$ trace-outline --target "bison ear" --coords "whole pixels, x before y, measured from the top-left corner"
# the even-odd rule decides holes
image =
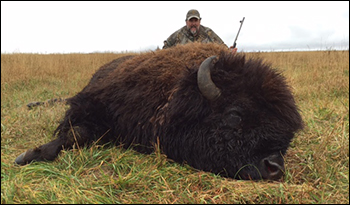
[[[221,90],[215,85],[211,78],[210,69],[212,69],[213,68],[215,64],[214,59],[216,59],[216,56],[211,56],[204,60],[201,64],[198,71],[197,76],[197,81],[199,89],[203,95],[203,96],[207,98],[208,100],[213,101],[219,98],[221,94]]]

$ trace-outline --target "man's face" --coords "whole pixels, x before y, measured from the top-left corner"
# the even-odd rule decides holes
[[[186,25],[189,30],[194,36],[198,35],[200,26],[200,19],[194,18],[192,18],[186,21]]]

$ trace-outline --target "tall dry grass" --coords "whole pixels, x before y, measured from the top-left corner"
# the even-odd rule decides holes
[[[349,51],[316,51],[312,52],[294,52],[246,53],[247,57],[260,57],[282,72],[291,86],[305,123],[305,129],[295,137],[286,156],[286,176],[283,182],[245,181],[228,179],[173,163],[157,152],[150,155],[143,155],[132,151],[109,146],[101,147],[96,145],[88,148],[63,151],[58,160],[47,163],[36,163],[21,167],[13,165],[14,158],[27,149],[51,141],[52,133],[67,108],[64,104],[27,110],[26,103],[33,101],[42,101],[52,98],[73,96],[85,86],[95,71],[102,65],[125,54],[100,53],[92,54],[53,54],[49,55],[29,54],[1,54],[1,203],[8,203],[332,203],[349,204]]]

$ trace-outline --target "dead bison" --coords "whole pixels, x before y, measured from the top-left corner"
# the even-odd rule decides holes
[[[167,157],[179,163],[186,163],[198,169],[238,179],[279,179],[283,176],[284,168],[283,156],[296,132],[304,126],[290,89],[282,75],[260,59],[246,59],[244,54],[232,55],[227,48],[214,44],[201,44],[193,43],[159,51],[121,58],[101,67],[82,91],[66,101],[70,106],[54,134],[58,137],[51,142],[29,150],[18,156],[15,162],[21,165],[34,161],[55,160],[62,148],[71,148],[75,142],[80,146],[88,145],[100,138],[102,142],[114,142],[126,148],[130,147],[142,153],[152,153],[156,142]]]

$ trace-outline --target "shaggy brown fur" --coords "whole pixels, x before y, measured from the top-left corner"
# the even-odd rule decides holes
[[[296,132],[302,128],[302,121],[289,87],[281,74],[258,59],[245,59],[244,54],[237,54],[233,56],[227,48],[216,44],[204,44],[194,43],[154,52],[149,52],[113,62],[102,67],[95,75],[89,84],[79,94],[67,100],[70,107],[61,123],[56,130],[57,139],[33,150],[29,150],[16,159],[17,164],[26,164],[33,160],[54,160],[62,146],[69,149],[75,143],[82,145],[90,144],[102,136],[102,141],[120,143],[126,148],[131,147],[142,153],[149,153],[153,151],[155,143],[159,142],[161,150],[170,158],[181,163],[187,163],[196,168],[234,178],[253,179],[279,179],[283,175],[284,167],[282,158]],[[211,71],[212,80],[221,92],[217,100],[208,100],[198,88],[197,79],[198,68],[205,59],[213,55],[217,56],[217,61]]]

